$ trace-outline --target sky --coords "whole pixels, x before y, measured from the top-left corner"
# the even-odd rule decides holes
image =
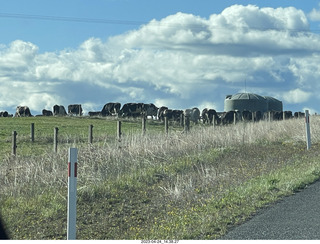
[[[299,111],[309,109],[311,113],[320,113],[320,0],[258,0],[254,1],[170,0],[57,0],[53,1],[33,0],[0,0],[0,110],[14,113],[17,106],[28,106],[33,115],[41,114],[42,109],[51,109],[55,104],[67,106],[71,104],[81,104],[84,112],[99,111],[107,102],[118,102],[122,104],[133,102],[154,103],[157,107],[166,106],[173,109],[200,108],[212,108],[218,111],[224,111],[224,100],[226,96],[242,92],[250,92],[265,96],[272,96],[282,101],[284,110]]]

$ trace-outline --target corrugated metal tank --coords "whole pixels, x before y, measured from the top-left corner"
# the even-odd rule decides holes
[[[283,106],[282,101],[280,101],[272,97],[266,96],[264,97],[267,99],[268,105],[268,111],[278,111],[282,112],[283,110]]]
[[[251,112],[258,111],[265,112],[273,110],[276,111],[282,111],[282,102],[274,98],[270,97],[264,97],[256,94],[250,93],[238,93],[234,95],[227,95],[225,100],[224,103],[224,111],[233,111],[237,110],[242,112],[242,111],[246,110]]]

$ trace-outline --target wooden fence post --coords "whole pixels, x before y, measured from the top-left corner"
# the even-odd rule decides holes
[[[189,132],[190,128],[190,116],[189,115],[185,115],[184,132],[185,130],[185,132]]]
[[[146,117],[143,113],[142,120],[142,135],[145,135],[146,131]]]
[[[117,137],[120,142],[121,138],[121,133],[122,135],[121,130],[121,121],[117,121]]]
[[[165,115],[164,119],[165,129],[165,133],[168,134],[168,130],[169,126],[168,125],[168,119]]]
[[[56,126],[54,129],[54,152],[57,153],[58,147],[58,130],[59,130]]]
[[[34,123],[31,123],[31,129],[30,127],[31,133],[31,142],[34,142]]]
[[[93,125],[89,125],[89,132],[88,143],[92,144],[93,140]]]
[[[17,132],[15,131],[13,131],[12,134],[12,153],[15,157],[16,155],[16,150],[17,146],[16,141]]]

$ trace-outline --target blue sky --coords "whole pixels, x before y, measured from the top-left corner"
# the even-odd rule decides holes
[[[222,112],[225,95],[246,91],[277,98],[283,102],[285,110],[300,111],[308,108],[313,112],[320,112],[320,70],[318,66],[320,59],[320,1],[283,0],[249,1],[214,1],[204,0],[196,1],[114,0],[66,1],[20,0],[1,1],[0,14],[0,85],[0,111],[6,110],[13,113],[17,105],[28,105],[34,114],[39,114],[43,108],[50,109],[56,104],[67,106],[73,103],[81,103],[86,111],[100,110],[106,102],[144,102],[179,109],[194,107],[209,107]]]

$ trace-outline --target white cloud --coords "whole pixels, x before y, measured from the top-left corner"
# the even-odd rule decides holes
[[[312,10],[308,15],[309,19],[312,21],[320,21],[320,9],[313,8]],[[320,7],[320,4],[319,5]]]
[[[291,103],[302,103],[308,101],[312,94],[310,92],[306,92],[298,88],[297,89],[291,90],[283,94],[283,97],[286,102]]]
[[[310,33],[306,15],[300,10],[293,8],[261,8],[251,5],[246,6],[234,5],[217,14],[213,14],[208,18],[182,13],[171,15],[161,20],[153,20],[137,29],[111,38],[105,41],[95,38],[91,38],[83,42],[76,50],[62,50],[58,52],[39,53],[37,45],[19,40],[13,42],[8,46],[0,44],[0,81],[2,89],[0,91],[0,110],[11,109],[18,105],[27,105],[33,110],[41,112],[42,108],[49,108],[56,104],[82,103],[85,111],[96,109],[100,110],[105,103],[115,101],[123,103],[130,102],[143,102],[180,109],[197,106],[215,106],[214,108],[221,111],[225,95],[235,93],[244,89],[244,84],[246,80],[248,91],[284,98],[285,103],[293,104],[309,102],[309,97],[320,89],[318,82],[320,75],[318,64],[320,48],[320,35]],[[38,94],[46,94],[43,98]]]

